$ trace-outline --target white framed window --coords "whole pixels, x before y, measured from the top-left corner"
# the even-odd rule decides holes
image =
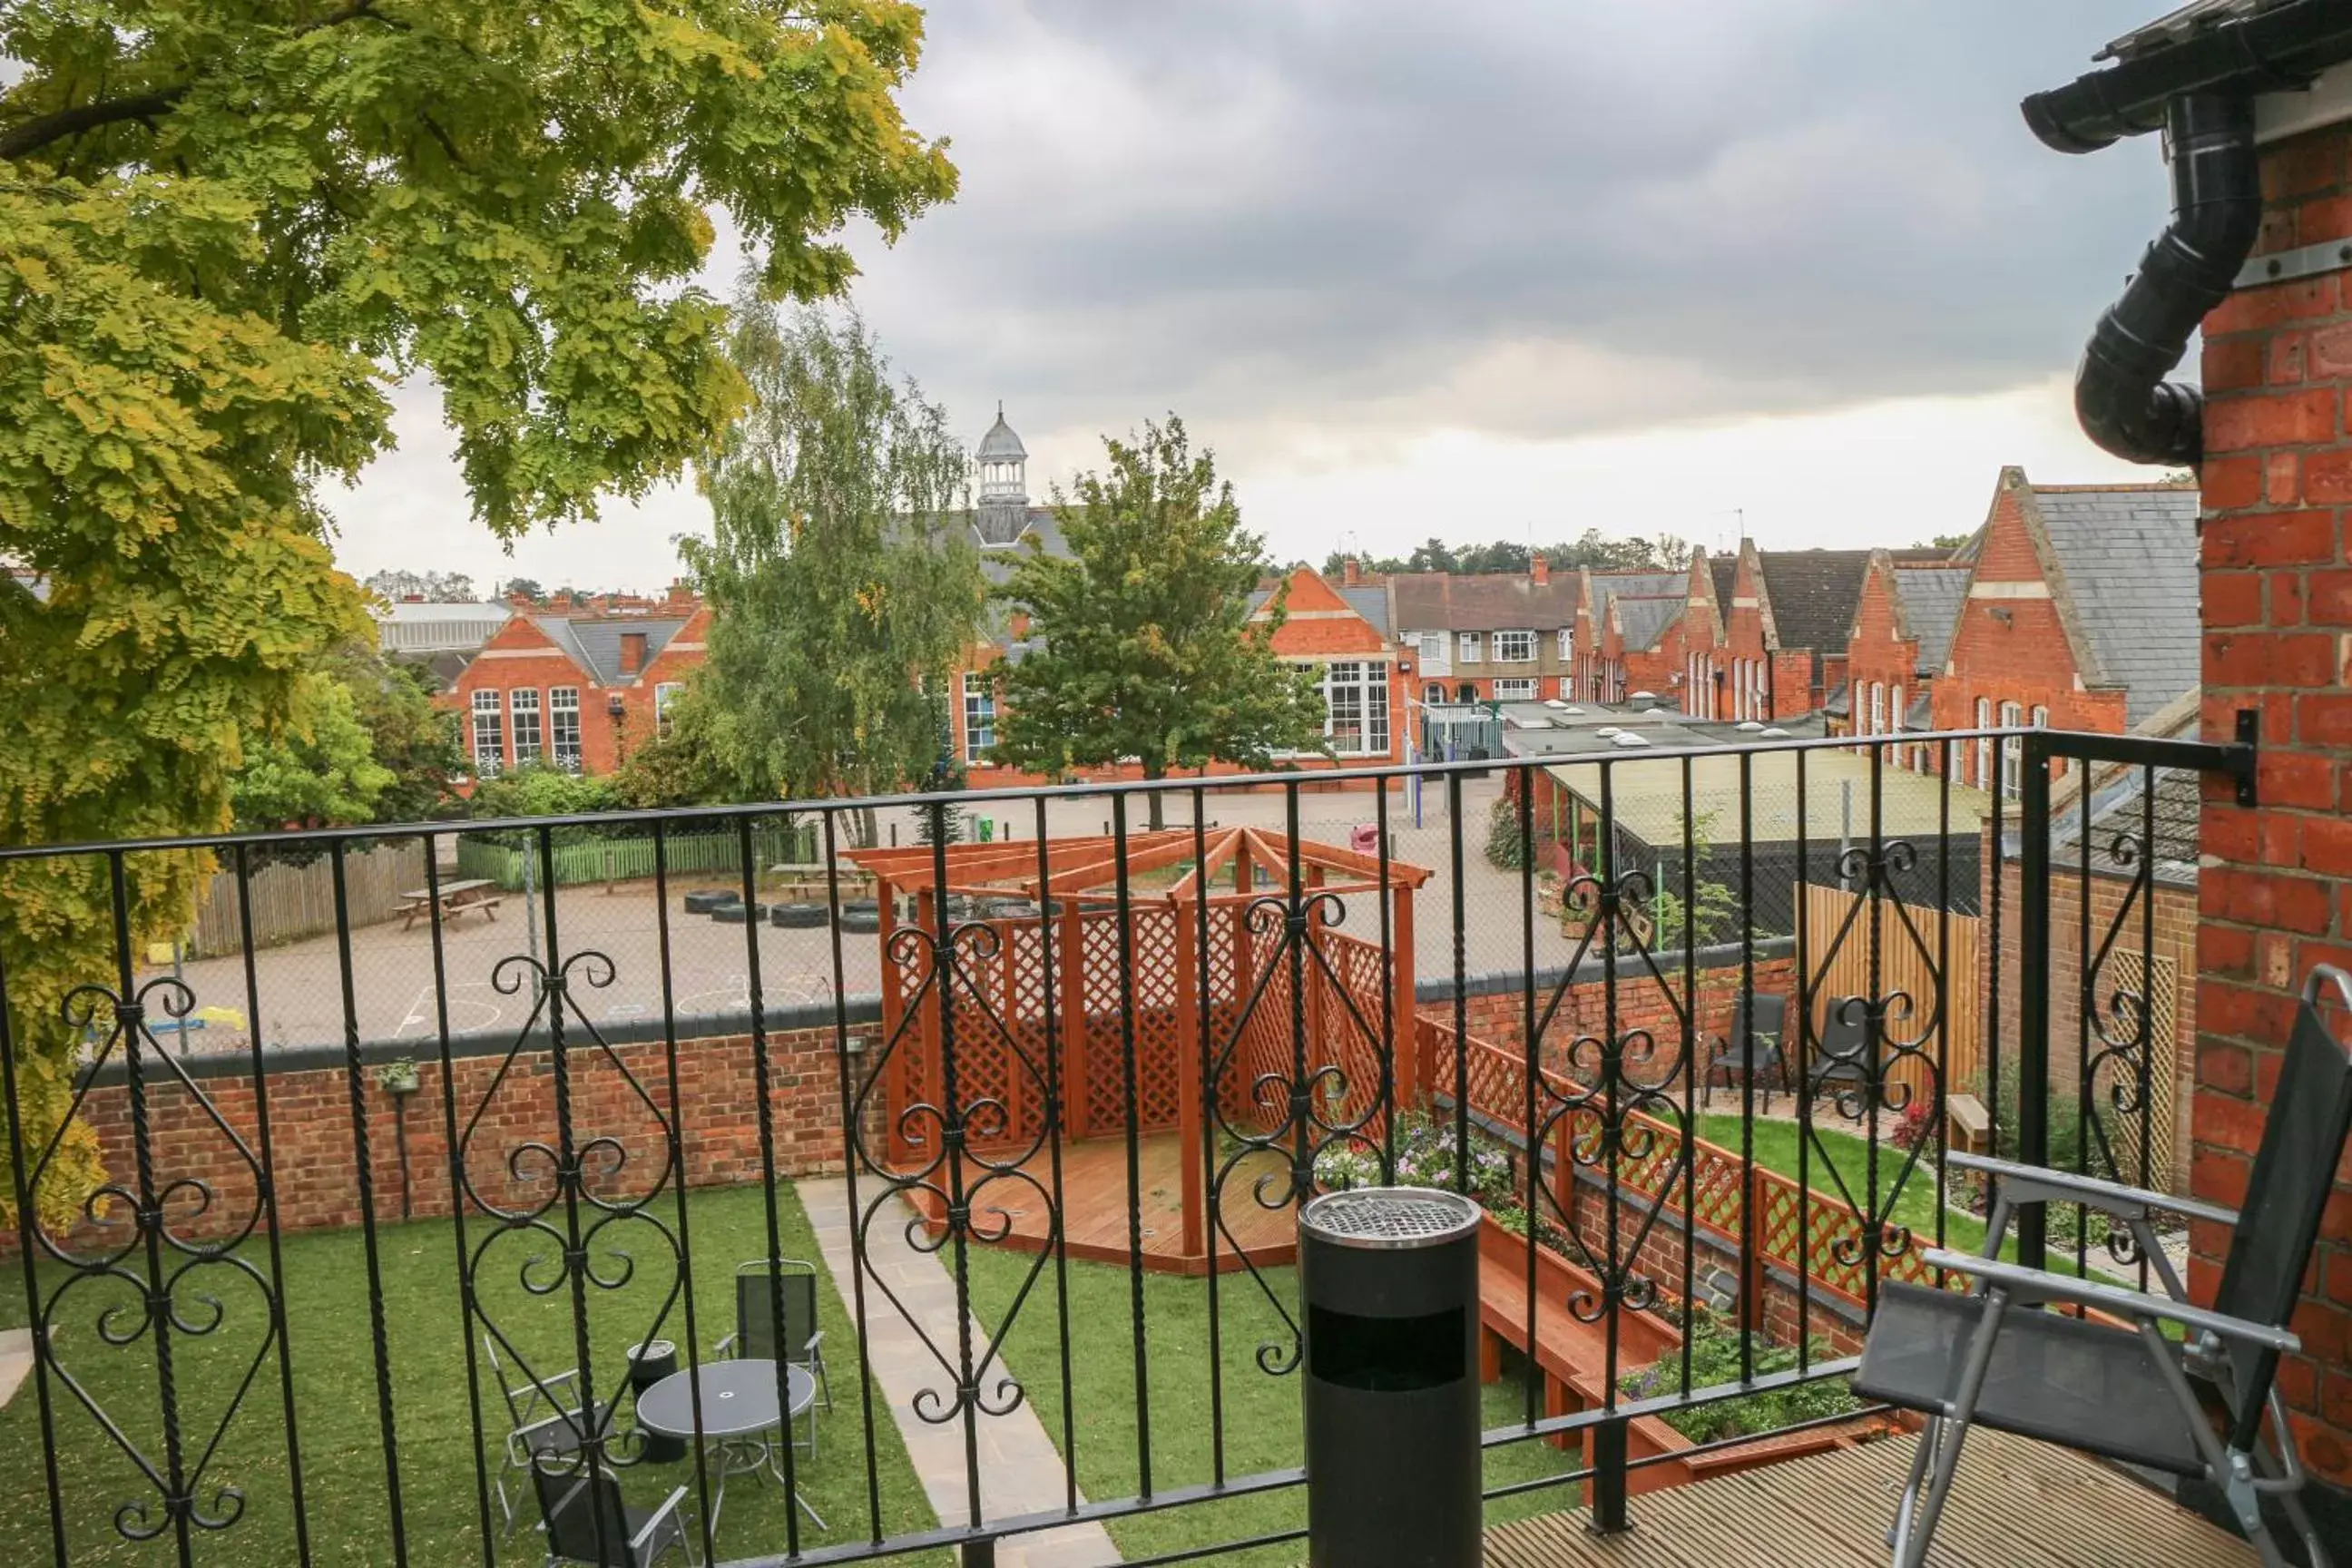
[[[1531,630],[1499,630],[1495,635],[1496,661],[1499,663],[1530,663],[1536,659],[1536,636]]]
[[[507,695],[511,721],[513,755],[517,765],[520,766],[541,760],[543,752],[541,694],[537,689],[511,689]]]
[[[964,726],[964,759],[967,763],[981,763],[995,742],[996,701],[992,683],[985,677],[968,672],[961,676]]]
[[[575,687],[556,687],[548,689],[548,712],[551,760],[556,767],[573,773],[582,772],[583,764],[580,690]]]
[[[1416,645],[1420,655],[1425,661],[1444,661],[1446,657],[1447,634],[1441,632],[1424,632],[1418,634]]]
[[[1475,632],[1461,632],[1458,637],[1458,657],[1464,663],[1483,663],[1484,656],[1483,634]]]
[[[495,689],[477,689],[470,698],[472,751],[475,773],[480,777],[495,776],[503,770],[505,760],[501,695]]]
[[[1537,695],[1537,681],[1531,678],[1504,678],[1494,681],[1494,697],[1497,701],[1534,700]]]
[[[1574,655],[1574,635],[1572,627],[1563,626],[1557,631],[1558,658],[1563,662],[1570,661]]]
[[[2024,763],[2022,736],[2010,736],[2001,740],[2000,793],[2003,799],[2016,800],[2021,798]],[[2023,713],[2020,704],[2007,701],[2000,707],[2000,722],[2005,729],[2021,725]]]
[[[1866,733],[1874,734],[1884,732],[1886,727],[1886,688],[1884,682],[1873,682],[1869,693],[1869,721]]]
[[[1326,734],[1334,752],[1345,755],[1387,755],[1390,746],[1387,666],[1377,662],[1340,661],[1323,668],[1323,689],[1327,708]]]
[[[1447,688],[1442,684],[1430,684],[1425,687],[1423,700],[1426,703],[1433,705],[1445,705],[1448,701]]]
[[[667,739],[673,730],[672,707],[684,688],[681,682],[657,683],[655,692],[655,708],[656,732],[658,738]]]
[[[1981,737],[1976,742],[1973,784],[1980,789],[1991,788],[1991,740]],[[1992,722],[1991,700],[1979,697],[1975,704],[1975,727],[1980,730],[1990,728]]]

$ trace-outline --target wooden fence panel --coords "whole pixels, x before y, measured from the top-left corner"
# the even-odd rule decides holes
[[[254,936],[257,947],[267,947],[332,931],[336,928],[332,860],[323,855],[300,864],[280,862],[258,868],[249,879]],[[345,855],[346,897],[353,927],[383,921],[398,914],[405,893],[424,887],[425,880],[424,844],[414,839]],[[233,871],[218,872],[199,899],[189,940],[190,957],[212,957],[243,951],[236,881]]]
[[[1978,917],[1881,900],[1878,920],[1878,995],[1907,994],[1916,1009],[1911,1023],[1891,1018],[1889,1030],[1907,1041],[1930,1028],[1939,992],[1944,1005],[1944,1040],[1928,1032],[1923,1047],[1931,1060],[1946,1048],[1947,1093],[1971,1092],[1981,1068],[1983,1025],[1978,964],[1980,922]],[[1834,999],[1871,994],[1872,911],[1859,895],[1836,887],[1808,885],[1804,888],[1805,983],[1814,999],[1813,1020],[1817,1039]],[[1906,1059],[1892,1077],[1909,1087],[1914,1101],[1924,1102],[1934,1093],[1933,1073],[1924,1063]],[[1941,985],[1937,979],[1938,952],[1944,954]]]

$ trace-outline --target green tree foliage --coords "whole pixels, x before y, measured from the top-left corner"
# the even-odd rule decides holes
[[[738,791],[768,799],[887,792],[924,779],[941,754],[937,707],[925,689],[940,690],[980,637],[987,589],[962,504],[969,460],[944,412],[910,381],[896,382],[877,342],[856,318],[805,310],[788,314],[747,297],[731,350],[755,390],[757,403],[703,475],[715,516],[712,539],[680,542],[714,612],[708,657],[694,684],[706,706],[712,752]]]
[[[548,600],[548,594],[538,581],[528,577],[518,576],[506,581],[501,589],[501,596],[520,595],[534,604],[545,604]]]
[[[348,825],[373,820],[380,799],[394,782],[394,774],[376,760],[371,734],[361,720],[357,698],[350,686],[325,670],[309,673],[297,684],[294,711],[275,737],[247,746],[245,764],[233,778],[232,795],[236,827],[250,831]]]
[[[429,670],[418,664],[386,658],[371,644],[347,645],[331,658],[331,668],[352,694],[361,723],[366,728],[373,757],[392,776],[375,801],[374,821],[390,823],[420,821],[447,814],[456,799],[452,779],[467,768],[457,715],[434,704],[435,681]]]
[[[1173,416],[1126,442],[1106,439],[1108,472],[1080,475],[1073,497],[1055,494],[1070,554],[1055,558],[1030,546],[1001,595],[1027,613],[1045,647],[1015,665],[1000,666],[1004,700],[994,754],[1001,761],[1050,774],[1138,758],[1147,779],[1217,762],[1264,767],[1283,752],[1322,750],[1325,712],[1315,669],[1277,659],[1270,642],[1285,613],[1278,596],[1267,620],[1251,622],[1247,598],[1263,572],[1262,542],[1244,530],[1230,484],[1217,480],[1212,453],[1192,454],[1181,421]],[[1161,795],[1150,795],[1150,826],[1161,825]]]
[[[353,0],[221,5],[202,0],[22,0],[0,10],[0,52],[16,69],[0,98],[0,555],[41,574],[47,595],[0,586],[0,697],[13,731],[0,755],[0,842],[47,842],[223,828],[246,737],[279,735],[320,652],[367,632],[359,589],[332,567],[314,486],[352,476],[390,441],[386,379],[427,375],[440,389],[478,518],[500,537],[593,514],[604,493],[640,494],[709,449],[746,394],[724,350],[725,311],[692,284],[724,206],[772,294],[832,292],[853,270],[837,231],[861,215],[889,237],[954,187],[944,150],[905,127],[893,100],[918,58],[921,13],[891,0],[687,0],[661,7],[560,0],[484,5]],[[7,964],[21,1131],[37,1148],[58,1121],[80,1035],[58,1016],[67,990],[111,972],[110,893],[103,861],[0,868],[0,961]],[[178,929],[208,858],[182,853],[135,857],[128,892],[134,947]],[[75,1131],[40,1198],[46,1213],[68,1216],[97,1177],[93,1145]]]
[[[690,676],[686,688],[674,698],[667,710],[667,732],[632,747],[610,778],[622,805],[634,809],[654,809],[721,803],[732,791],[729,775],[713,745],[711,719],[704,682]]]
[[[1935,534],[1929,541],[1913,546],[1914,551],[1947,552],[1958,550],[1968,545],[1976,536],[1972,533]]]
[[[1523,574],[1530,570],[1533,555],[1542,553],[1551,570],[1566,572],[1586,567],[1601,570],[1681,570],[1687,567],[1692,551],[1688,542],[1672,534],[1623,538],[1604,536],[1596,529],[1588,529],[1580,537],[1535,548],[1507,541],[1457,547],[1435,536],[1425,541],[1404,558],[1358,558],[1365,571],[1381,574],[1436,572],[1467,574]],[[1335,550],[1326,558],[1323,574],[1333,577],[1343,572],[1349,552]]]

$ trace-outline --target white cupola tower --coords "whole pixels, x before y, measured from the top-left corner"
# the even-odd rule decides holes
[[[1025,483],[1025,447],[1005,420],[1001,402],[995,421],[983,437],[974,455],[978,471],[977,523],[983,543],[1003,545],[1016,542],[1028,522],[1028,499]]]

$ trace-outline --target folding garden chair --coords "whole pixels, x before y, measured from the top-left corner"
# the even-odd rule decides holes
[[[715,1346],[715,1354],[762,1360],[781,1360],[802,1367],[817,1381],[818,1399],[809,1406],[808,1436],[804,1441],[795,1437],[794,1444],[814,1456],[816,1446],[816,1419],[819,1407],[829,1413],[833,1405],[822,1348],[824,1333],[817,1326],[818,1272],[814,1263],[790,1258],[745,1262],[736,1269],[736,1328]],[[784,1342],[781,1354],[775,1343],[776,1295],[771,1295],[772,1285],[781,1297]]]
[[[1750,996],[1743,993],[1736,1001],[1729,1032],[1713,1042],[1702,1078],[1702,1105],[1710,1103],[1714,1082],[1719,1074],[1728,1090],[1735,1072],[1745,1081],[1754,1082],[1759,1074],[1780,1074],[1784,1090],[1789,1088],[1787,1067],[1782,1047],[1788,998],[1775,994],[1753,995],[1754,1024],[1749,1021]],[[1769,1076],[1764,1078],[1763,1110],[1769,1113],[1771,1090]]]
[[[1992,1177],[1994,1196],[1983,1258],[1930,1249],[1923,1261],[1976,1280],[1969,1295],[1895,1281],[1884,1284],[1853,1386],[1859,1396],[1925,1412],[1928,1419],[1889,1537],[1897,1568],[1921,1565],[1953,1481],[1966,1429],[1976,1423],[2212,1484],[2268,1568],[2287,1563],[2262,1508],[2275,1498],[2315,1568],[2330,1563],[2298,1494],[2305,1478],[2274,1379],[2280,1357],[2301,1350],[2288,1326],[2352,1121],[2352,1058],[2334,1041],[2317,1009],[2324,986],[2352,1006],[2352,977],[2325,965],[2310,975],[2240,1213],[2073,1174],[1955,1153],[1949,1162]],[[2000,1262],[1996,1256],[2011,1213],[2021,1204],[2083,1203],[2125,1224],[2168,1292],[2159,1296]],[[2230,1253],[2210,1310],[2193,1305],[2157,1240],[2150,1219],[2160,1210],[2232,1227]],[[2048,1302],[2084,1307],[2131,1327],[2032,1310]],[[2182,1344],[2165,1337],[2167,1322],[2187,1331]]]
[[[582,1563],[595,1568],[648,1568],[675,1549],[691,1566],[694,1556],[681,1506],[688,1491],[679,1486],[657,1507],[648,1511],[626,1504],[615,1478],[604,1468],[572,1474],[534,1466],[532,1475],[542,1515],[549,1568],[563,1563]]]
[[[516,1521],[515,1504],[507,1492],[507,1479],[530,1468],[534,1453],[576,1453],[587,1426],[581,1419],[577,1369],[567,1369],[536,1380],[509,1369],[499,1352],[496,1336],[486,1331],[481,1338],[486,1363],[509,1413],[502,1465],[493,1483],[504,1522],[505,1534],[510,1535]]]

